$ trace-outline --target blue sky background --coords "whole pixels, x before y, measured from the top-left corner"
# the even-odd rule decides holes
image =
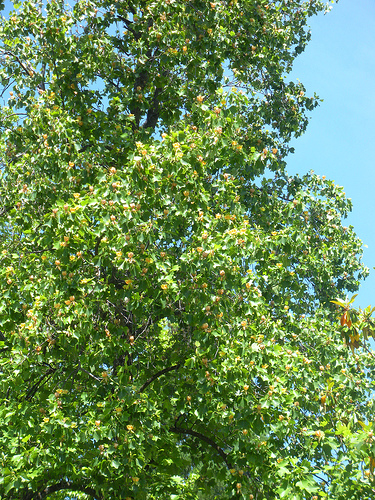
[[[370,275],[362,284],[359,294],[354,304],[363,308],[370,304],[375,306],[375,237],[373,218],[375,214],[375,0],[340,0],[327,15],[316,16],[310,20],[312,39],[304,52],[297,59],[290,79],[299,79],[305,86],[308,94],[316,93],[325,101],[311,113],[311,119],[305,135],[293,142],[295,153],[287,158],[288,172],[303,174],[311,170],[318,174],[334,180],[336,184],[344,186],[344,190],[353,203],[353,210],[345,224],[354,226],[356,233],[368,247],[364,249],[364,262],[370,269]]]

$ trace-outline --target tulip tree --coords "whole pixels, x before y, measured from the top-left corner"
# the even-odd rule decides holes
[[[355,311],[349,298],[368,271],[361,261],[361,242],[343,220],[352,207],[342,188],[318,175],[289,176],[285,165],[291,139],[304,133],[308,114],[318,103],[317,96],[308,97],[302,84],[289,81],[287,74],[309,39],[308,18],[326,9],[320,1],[205,0],[92,0],[35,2],[26,0],[3,11],[0,28],[1,133],[0,222],[0,350],[0,497],[13,500],[60,499],[295,499],[373,499],[375,452],[372,391],[375,363],[369,340],[374,331],[371,309]]]

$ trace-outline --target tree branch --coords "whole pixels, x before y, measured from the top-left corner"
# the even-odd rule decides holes
[[[149,128],[155,129],[159,117],[160,111],[160,107],[159,96],[162,92],[162,88],[157,87],[154,92],[153,98],[152,101],[152,105],[148,110],[146,120],[142,127],[146,129]]]
[[[169,372],[174,370],[178,370],[180,368],[181,364],[180,363],[169,367],[165,368],[161,370],[148,379],[141,387],[139,390],[139,393],[142,393],[151,383],[162,375]]]
[[[30,64],[31,63],[28,63],[28,67],[25,63],[24,64],[21,60],[15,53],[10,50],[6,50],[0,49],[0,50],[3,54],[8,55],[14,58],[18,64],[19,64],[25,73],[26,74],[28,75],[30,71],[36,72],[35,71]]]
[[[178,427],[173,427],[168,430],[174,433],[181,434],[185,434],[193,436],[205,442],[215,449],[224,461],[228,468],[228,469],[232,469],[234,467],[228,461],[227,454],[221,449],[219,445],[210,438],[196,431],[189,429],[182,428]]]
[[[103,500],[103,497],[97,493],[94,489],[89,487],[85,487],[79,484],[68,481],[62,481],[53,485],[49,486],[38,492],[28,492],[23,495],[22,500],[42,500],[49,497],[52,494],[59,491],[66,490],[76,491],[84,493],[92,497],[96,500]]]
[[[25,396],[25,400],[31,400],[37,392],[41,386],[43,386],[56,371],[56,369],[51,367],[50,367],[45,374],[42,375],[39,379],[28,391]]]

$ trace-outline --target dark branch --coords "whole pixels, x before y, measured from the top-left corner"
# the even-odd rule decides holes
[[[174,370],[178,370],[180,368],[181,364],[177,364],[167,368],[165,368],[155,374],[146,381],[139,390],[139,393],[141,393],[155,380],[164,374]]]
[[[163,89],[159,87],[155,89],[154,95],[152,101],[152,105],[149,109],[147,113],[147,116],[146,121],[143,126],[144,129],[150,128],[155,129],[159,116],[160,112],[160,108],[159,97]]]
[[[41,387],[48,381],[55,372],[57,370],[51,366],[46,373],[42,375],[39,379],[28,391],[25,397],[25,399],[30,401]]]
[[[84,145],[78,150],[78,153],[80,153],[84,152],[89,149],[95,146],[96,147],[98,147],[99,146],[91,143],[88,144]],[[103,146],[106,150],[111,151],[113,150],[113,147],[109,145],[103,144]]]
[[[48,486],[38,492],[28,492],[23,495],[22,500],[42,500],[49,497],[52,494],[59,491],[66,490],[76,491],[84,493],[92,497],[96,500],[103,500],[103,497],[100,495],[93,489],[89,487],[85,487],[79,484],[68,481],[62,481],[58,483],[50,486]]]
[[[228,468],[231,469],[234,467],[228,462],[227,454],[221,449],[219,445],[210,438],[196,431],[189,429],[182,428],[178,427],[173,427],[168,430],[174,433],[180,434],[184,434],[193,436],[205,442],[215,449],[224,461]]]

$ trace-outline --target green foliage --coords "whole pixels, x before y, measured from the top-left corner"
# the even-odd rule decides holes
[[[0,24],[1,80],[7,102],[0,108],[2,169],[0,181],[0,284],[2,296],[0,307],[0,464],[0,497],[15,500],[50,499],[231,499],[369,499],[374,497],[373,378],[374,357],[367,340],[373,330],[372,310],[354,312],[344,300],[346,293],[355,291],[367,271],[361,262],[361,240],[342,222],[352,207],[341,187],[312,173],[303,177],[287,175],[284,158],[290,151],[289,140],[306,130],[306,114],[317,105],[317,97],[306,97],[304,87],[284,78],[309,39],[306,20],[326,7],[319,1],[270,2],[247,0],[213,2],[176,0],[126,2],[83,0],[70,7],[61,1],[21,3]],[[340,324],[332,301],[334,297],[342,319]]]

